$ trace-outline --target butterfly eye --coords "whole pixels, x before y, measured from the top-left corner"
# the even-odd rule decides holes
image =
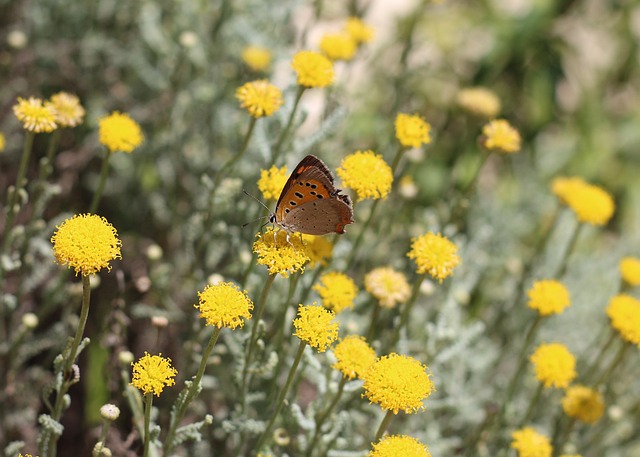
[[[269,218],[269,222],[273,224],[276,222],[276,218],[275,214],[271,214]]]

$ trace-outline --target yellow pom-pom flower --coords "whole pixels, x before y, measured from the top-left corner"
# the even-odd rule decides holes
[[[345,25],[344,29],[351,37],[355,42],[358,45],[370,42],[373,38],[374,34],[373,28],[357,17],[350,17]]]
[[[174,378],[177,374],[177,370],[171,366],[171,359],[163,357],[160,355],[150,355],[145,350],[145,355],[136,362],[132,362],[133,370],[133,376],[130,384],[140,390],[145,394],[153,392],[156,396],[160,396],[164,388],[175,384]]]
[[[252,70],[258,72],[264,71],[270,66],[272,58],[271,52],[266,48],[258,46],[249,46],[244,48],[241,56],[244,63]]]
[[[640,346],[640,300],[628,294],[618,294],[611,299],[606,309],[606,315],[610,318],[612,327],[617,330],[623,339],[630,343]]]
[[[268,170],[261,170],[261,176],[257,184],[265,200],[277,200],[281,193],[288,178],[287,166],[279,168],[274,165]]]
[[[304,234],[302,236],[306,251],[310,259],[308,267],[313,268],[318,265],[325,267],[328,265],[328,259],[332,258],[333,244],[327,237]]]
[[[578,220],[583,223],[587,223],[598,226],[607,224],[615,210],[615,203],[611,195],[601,188],[597,186],[589,184],[580,178],[561,178],[555,179],[552,183],[552,191],[559,199],[564,204],[573,210]]]
[[[343,273],[337,272],[329,272],[322,275],[318,284],[313,285],[313,290],[317,292],[321,298],[323,306],[337,313],[353,306],[353,302],[358,293],[358,289],[353,280]]]
[[[517,451],[519,457],[551,457],[553,449],[550,441],[548,437],[536,431],[532,427],[527,427],[514,431],[512,435],[513,440],[510,446]]]
[[[549,387],[564,388],[568,387],[577,375],[576,370],[576,361],[574,356],[564,345],[557,343],[543,344],[538,347],[535,352],[531,355],[530,360],[533,364],[536,377],[545,387]]]
[[[54,255],[58,263],[75,269],[76,275],[80,273],[84,276],[96,273],[104,268],[111,269],[109,261],[121,258],[121,242],[117,235],[116,229],[103,217],[91,214],[80,214],[68,219],[58,226],[51,239]]]
[[[120,152],[130,153],[143,142],[144,138],[139,124],[135,121],[126,113],[122,113],[115,111],[109,115],[104,117],[99,120],[99,142],[108,148],[110,152],[122,151]]]
[[[632,286],[636,286],[640,285],[640,259],[633,257],[624,257],[619,264],[619,270],[623,281]]]
[[[204,318],[209,326],[214,326],[219,328],[226,327],[233,329],[244,326],[244,319],[250,319],[253,308],[253,304],[246,292],[239,289],[235,284],[231,283],[222,282],[212,285],[207,285],[202,292],[198,292],[199,303],[193,306],[200,311],[200,317]]]
[[[5,148],[6,140],[4,134],[0,132],[0,152],[3,152]]]
[[[405,435],[387,435],[382,438],[376,443],[372,443],[372,449],[367,455],[367,457],[431,457],[428,447],[415,438]]]
[[[573,385],[566,390],[565,395],[562,400],[562,407],[564,412],[570,417],[581,421],[590,424],[597,422],[603,416],[605,405],[602,395],[597,391],[588,387],[580,385]]]
[[[456,100],[457,104],[464,110],[472,114],[489,119],[495,118],[499,113],[501,109],[501,104],[499,99],[495,93],[486,88],[480,87],[464,88],[458,92]]]
[[[365,288],[373,297],[377,299],[380,305],[385,308],[393,308],[398,304],[406,302],[409,298],[411,292],[410,287],[404,274],[395,270],[390,267],[379,267],[366,274],[364,280]]]
[[[292,69],[296,72],[298,85],[309,88],[317,88],[329,86],[333,83],[334,75],[333,64],[328,58],[314,51],[300,51],[292,58]]]
[[[509,122],[503,119],[500,119],[491,121],[483,127],[480,142],[485,149],[502,153],[507,154],[515,153],[519,151],[521,147],[521,138],[519,132],[509,124]]]
[[[17,119],[21,121],[24,129],[35,133],[50,132],[57,128],[56,119],[56,112],[53,104],[49,101],[44,101],[38,98],[30,97],[26,100],[19,97],[17,104],[13,106],[13,111]]]
[[[460,258],[457,253],[458,249],[456,245],[442,235],[430,232],[422,236],[413,239],[411,249],[407,256],[415,261],[418,273],[423,274],[427,273],[436,279],[438,279],[440,283],[452,274],[454,269],[460,262]]]
[[[385,356],[379,357],[366,373],[363,378],[364,396],[372,403],[377,403],[384,411],[392,411],[395,415],[401,410],[408,414],[424,409],[423,400],[430,396],[435,389],[429,375],[427,367],[413,357],[392,353]]]
[[[274,231],[271,227],[266,230],[264,234],[260,233],[256,234],[256,240],[253,245],[253,250],[258,256],[257,262],[267,267],[269,274],[273,275],[278,274],[286,278],[291,274],[300,271],[304,271],[303,265],[310,260],[302,242],[297,234],[293,234],[287,238],[287,233],[283,230]]]
[[[299,305],[298,312],[298,316],[293,322],[295,330],[295,336],[320,352],[324,352],[338,337],[338,323],[334,320],[335,314],[321,306],[309,306]]]
[[[424,120],[418,115],[412,115],[401,113],[396,116],[395,125],[396,137],[402,146],[418,148],[423,144],[428,144],[431,142],[430,131],[431,127],[429,123]]]
[[[56,122],[61,127],[74,127],[81,124],[85,115],[85,111],[80,102],[77,96],[64,92],[59,92],[50,97],[50,100],[55,110]]]
[[[270,116],[280,108],[283,103],[283,98],[280,89],[270,83],[266,80],[256,80],[245,84],[236,90],[236,97],[241,103],[241,107],[247,110],[252,117],[256,118]]]
[[[322,36],[319,45],[321,52],[329,59],[333,61],[340,60],[348,61],[353,59],[357,48],[356,43],[348,33],[337,32],[339,33],[328,33]]]
[[[561,314],[570,304],[570,296],[568,291],[564,285],[560,282],[555,280],[540,280],[535,282],[527,293],[529,299],[528,306],[537,311],[542,316],[547,316],[553,314]]]
[[[337,173],[345,186],[355,191],[357,196],[357,200],[361,201],[368,198],[373,199],[381,199],[386,198],[391,189],[393,181],[393,176],[391,168],[384,160],[381,155],[377,155],[371,150],[365,151],[358,151],[345,157],[342,161]]]
[[[333,349],[334,356],[336,357],[336,362],[331,366],[338,370],[347,378],[351,380],[357,378],[361,379],[367,371],[376,360],[376,353],[362,336],[350,335],[339,341]]]

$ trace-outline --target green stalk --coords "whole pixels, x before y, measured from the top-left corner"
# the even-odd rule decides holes
[[[285,127],[281,132],[274,147],[272,151],[272,156],[271,165],[275,164],[281,152],[284,142],[287,137],[290,130],[292,126],[299,103],[304,92],[306,88],[303,86],[298,86],[297,92],[293,107],[291,111]]]
[[[145,408],[144,431],[144,446],[143,457],[148,457],[150,444],[150,429],[151,415],[153,399],[153,392],[145,393]]]
[[[322,427],[325,421],[333,410],[337,404],[341,397],[347,380],[346,376],[343,375],[337,390],[336,394],[333,399],[331,403],[319,417],[316,422],[316,427],[314,435],[310,444],[307,450],[307,457],[311,457],[315,448],[317,442],[321,432]]]
[[[519,423],[518,428],[521,428],[525,423],[529,422],[532,416],[534,410],[540,399],[544,386],[542,383],[539,383],[535,393],[530,402],[525,414],[522,418]]]
[[[584,224],[578,223],[579,224],[575,227],[566,250],[559,266],[557,274],[555,276],[558,278],[562,278],[565,274],[569,259],[575,247],[580,231]]]
[[[363,225],[356,240],[352,246],[350,255],[347,261],[347,271],[352,267],[354,263],[358,253],[358,249],[363,239],[365,233],[368,227],[372,221],[374,217],[375,213],[381,199],[376,199],[373,203],[370,211],[369,216]]]
[[[110,150],[108,150],[104,159],[102,165],[98,186],[94,195],[90,206],[89,213],[94,214],[97,210],[100,199],[105,187],[107,177],[109,168],[109,163],[112,153]]]
[[[412,288],[411,295],[409,299],[406,303],[404,307],[401,315],[401,319],[399,325],[395,327],[394,331],[389,347],[394,347],[398,342],[401,330],[407,325],[412,308],[416,300],[419,293],[420,287],[422,283],[425,276],[421,274],[415,281]]]
[[[373,441],[375,442],[379,441],[389,426],[391,422],[395,415],[392,410],[388,410],[379,427],[376,433],[375,437]]]
[[[629,349],[632,345],[628,341],[623,341],[623,344],[618,351],[616,355],[607,368],[597,380],[595,383],[593,388],[597,390],[604,382],[610,379],[612,374],[624,359]]]

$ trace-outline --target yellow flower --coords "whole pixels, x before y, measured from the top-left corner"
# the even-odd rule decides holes
[[[428,144],[431,142],[430,131],[431,127],[429,123],[424,120],[418,115],[411,115],[400,113],[396,116],[395,125],[396,137],[403,147],[419,147],[423,144]]]
[[[350,35],[353,40],[358,45],[369,42],[373,39],[374,33],[373,28],[357,17],[350,17],[347,21],[344,30]]]
[[[51,238],[53,245],[53,253],[58,263],[74,268],[77,276],[78,272],[85,276],[96,273],[103,268],[111,269],[109,261],[121,258],[120,246],[122,241],[118,239],[116,229],[103,217],[91,214],[80,214],[67,219],[63,223],[56,227],[56,231]]]
[[[380,439],[377,443],[372,443],[372,449],[367,455],[367,457],[431,457],[428,447],[416,439],[406,435],[386,435]]]
[[[253,245],[253,250],[258,256],[258,263],[267,267],[270,275],[279,274],[286,278],[291,274],[299,270],[304,271],[303,265],[309,260],[299,235],[295,234],[288,235],[284,230],[279,230],[275,231],[271,226],[264,234],[256,234],[257,239]]]
[[[207,285],[203,291],[198,293],[199,299],[199,303],[193,306],[201,312],[200,317],[206,319],[207,325],[221,328],[226,327],[233,329],[244,326],[243,319],[250,319],[253,308],[253,304],[245,291],[240,290],[237,286],[232,283],[221,282],[214,285]]]
[[[544,435],[539,433],[530,427],[526,427],[515,431],[512,434],[513,442],[512,440],[511,447],[517,451],[519,457],[552,457],[552,447],[549,438]]]
[[[241,107],[247,110],[251,116],[257,118],[265,116],[270,116],[279,109],[283,102],[283,98],[280,89],[270,83],[266,80],[256,80],[245,84],[236,90],[236,97],[241,103]]]
[[[80,102],[77,96],[64,92],[59,92],[50,97],[50,100],[55,110],[56,123],[61,127],[74,127],[81,124],[85,115],[85,111]]]
[[[321,52],[329,59],[333,61],[340,60],[348,61],[353,59],[357,48],[356,43],[348,33],[328,33],[322,36],[319,45]]]
[[[24,454],[24,455],[20,453],[19,456],[20,457],[32,457],[32,455],[30,454]]]
[[[394,308],[397,304],[406,302],[410,296],[411,290],[404,274],[395,270],[390,267],[380,267],[371,271],[364,276],[365,288],[372,296],[378,300],[380,306],[387,308]]]
[[[333,350],[336,360],[332,367],[342,372],[345,377],[351,380],[357,377],[360,380],[367,371],[376,360],[376,356],[375,352],[362,336],[351,335],[340,340],[336,345]]]
[[[110,152],[120,151],[130,153],[143,142],[144,138],[139,124],[132,119],[127,113],[122,113],[115,111],[108,116],[103,117],[99,121],[99,142],[108,148]]]
[[[422,236],[413,239],[411,249],[407,256],[415,261],[417,266],[417,273],[422,274],[428,273],[442,284],[442,281],[453,273],[453,269],[459,264],[460,258],[457,253],[458,247],[442,235],[430,232]]]
[[[428,373],[428,368],[417,360],[408,356],[392,353],[388,355],[379,357],[365,374],[363,378],[364,382],[363,387],[365,391],[363,395],[367,397],[371,403],[377,403],[385,411],[391,410],[395,415],[401,410],[408,414],[414,413],[425,408],[422,403],[435,389]]]
[[[611,321],[611,326],[620,333],[621,337],[628,342],[640,346],[640,301],[631,295],[623,294],[618,294],[611,299],[606,309],[606,313]]]
[[[322,303],[325,308],[330,309],[336,313],[353,306],[353,302],[358,293],[358,289],[353,280],[343,273],[337,272],[329,272],[322,275],[318,284],[316,284],[311,288],[318,293],[322,300]]]
[[[605,225],[611,218],[615,210],[615,204],[611,195],[601,188],[597,186],[589,184],[580,178],[561,178],[555,178],[552,184],[552,191],[559,199],[564,204],[571,208],[580,222],[587,223],[594,225]]]
[[[311,51],[300,51],[293,57],[291,66],[297,75],[297,83],[301,86],[313,88],[325,87],[333,83],[334,75],[333,65],[329,59],[319,53]]]
[[[480,142],[485,149],[492,151],[497,151],[506,154],[515,153],[519,151],[521,147],[521,138],[519,132],[514,128],[505,119],[500,119],[491,121],[483,127]]]
[[[565,395],[562,400],[562,407],[564,412],[570,417],[581,421],[590,424],[597,422],[603,415],[605,406],[603,398],[601,394],[593,389],[580,385],[575,385],[570,387],[566,390]]]
[[[632,286],[636,286],[640,285],[640,259],[633,257],[624,257],[619,264],[619,268],[622,279],[628,284]],[[2,149],[0,146],[0,150]]]
[[[295,336],[320,352],[324,352],[337,338],[338,334],[338,323],[334,321],[335,315],[332,311],[328,310],[321,306],[309,306],[299,305],[298,312],[298,316],[293,322],[294,328],[296,329]]]
[[[43,102],[40,98],[30,97],[28,100],[18,97],[18,103],[12,107],[15,115],[23,124],[24,129],[35,133],[50,132],[57,128],[55,110],[51,102],[47,101]]]
[[[242,59],[247,66],[252,70],[258,72],[265,70],[271,65],[272,54],[268,49],[258,46],[248,46],[242,50]]]
[[[327,266],[329,258],[332,256],[333,244],[327,237],[304,234],[302,236],[306,251],[310,259],[309,267],[313,268],[318,265]]]
[[[4,134],[0,132],[0,152],[2,152],[4,151],[6,142]]]
[[[563,345],[556,342],[551,344],[541,344],[530,358],[530,360],[533,364],[536,377],[545,387],[567,388],[577,375],[575,368],[576,364],[575,358],[568,349]]]
[[[392,188],[393,177],[391,169],[381,156],[376,154],[370,150],[365,151],[358,151],[345,157],[342,161],[341,166],[337,169],[337,173],[345,186],[352,189],[356,192],[358,201],[369,198],[374,199],[386,198]]]
[[[133,378],[130,384],[140,390],[145,394],[152,392],[159,397],[165,386],[171,386],[175,384],[174,378],[177,374],[177,370],[171,366],[171,359],[162,357],[161,354],[152,356],[145,351],[145,355],[136,362],[132,362],[133,370]]]
[[[495,93],[484,87],[474,87],[460,90],[457,95],[457,104],[466,111],[475,115],[490,119],[495,118],[499,113],[501,109],[501,102]]]
[[[527,294],[529,298],[528,306],[533,309],[539,312],[540,316],[547,316],[553,314],[559,314],[570,305],[570,296],[568,291],[564,285],[560,282],[555,280],[540,280],[535,282]]]
[[[262,193],[264,200],[277,200],[281,193],[288,178],[287,166],[279,168],[274,165],[268,170],[261,170],[261,176],[257,183],[259,189]]]

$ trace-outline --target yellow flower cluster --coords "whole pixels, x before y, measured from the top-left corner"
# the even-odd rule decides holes
[[[358,45],[370,42],[373,38],[374,34],[373,28],[357,17],[350,17],[347,21],[345,25],[344,29]]]
[[[633,257],[625,257],[620,261],[619,266],[620,274],[623,281],[632,286],[640,285],[640,259]]]
[[[557,343],[543,344],[539,346],[529,359],[533,364],[536,377],[545,387],[567,388],[577,375],[576,370],[576,361],[574,356],[564,345]]]
[[[612,327],[619,332],[622,338],[628,342],[640,346],[640,300],[628,294],[618,294],[611,299],[606,309],[606,315],[610,318]]]
[[[297,76],[297,81],[298,85],[309,88],[317,88],[329,86],[333,83],[334,75],[333,65],[331,61],[321,54],[313,51],[300,51],[293,57],[291,65]]]
[[[153,392],[157,397],[161,394],[164,388],[175,384],[174,378],[177,374],[177,370],[171,366],[171,359],[162,357],[161,354],[152,356],[145,351],[145,355],[136,362],[131,364],[133,368],[133,377],[130,384],[140,390],[145,394]]]
[[[570,387],[566,390],[565,395],[562,400],[562,406],[563,410],[568,416],[586,423],[591,424],[597,422],[603,415],[605,406],[603,397],[599,392],[585,386],[579,385],[575,385]]]
[[[366,341],[364,337],[352,335],[344,338],[337,343],[333,350],[336,360],[332,367],[340,371],[348,379],[362,378],[367,371],[376,360],[376,353]]]
[[[518,452],[518,457],[551,457],[553,449],[550,441],[548,437],[536,431],[532,427],[527,427],[514,431],[512,435],[513,440],[510,446]]]
[[[343,273],[337,272],[329,272],[322,275],[318,284],[313,285],[313,290],[317,292],[321,298],[324,307],[330,309],[336,313],[353,306],[353,302],[358,293],[358,289],[353,280]]]
[[[308,267],[313,268],[318,265],[327,266],[328,262],[332,255],[333,248],[333,244],[327,237],[305,234],[302,235],[302,236],[306,251],[310,259]]]
[[[341,178],[343,185],[355,191],[357,195],[357,200],[360,201],[368,198],[375,199],[386,198],[391,189],[393,181],[393,175],[391,169],[381,156],[376,154],[370,150],[365,151],[358,151],[345,157],[342,161],[340,166],[337,170],[337,174]]]
[[[515,153],[519,151],[521,147],[521,138],[519,132],[509,124],[509,122],[503,119],[493,120],[483,126],[480,142],[485,149],[502,153],[507,154]]]
[[[404,274],[395,270],[390,267],[379,267],[366,274],[364,278],[365,288],[372,296],[376,298],[381,306],[387,308],[393,308],[398,304],[406,302],[410,295],[411,290]]]
[[[396,137],[403,147],[419,147],[423,144],[428,144],[431,142],[430,131],[431,125],[418,115],[412,115],[400,113],[396,116],[395,123],[395,127]]]
[[[387,435],[380,439],[380,441],[372,444],[372,449],[367,455],[367,457],[431,457],[429,450],[425,445],[415,438],[405,435]]]
[[[320,50],[326,57],[332,61],[341,60],[348,61],[353,59],[357,49],[356,43],[350,34],[343,32],[336,33],[328,33],[322,36],[319,45]]]
[[[60,92],[51,96],[50,100],[55,111],[56,123],[61,127],[74,127],[81,124],[85,114],[85,111],[80,102],[77,96],[64,92]]]
[[[613,199],[610,194],[598,186],[592,185],[577,177],[569,178],[561,178],[555,179],[552,183],[552,191],[559,199],[564,204],[565,204],[574,211],[579,221],[583,223],[587,223],[598,226],[606,224],[613,215],[615,208],[615,204]]]
[[[261,170],[261,175],[258,181],[258,187],[262,194],[265,200],[277,200],[281,193],[288,178],[287,166],[279,168],[274,165],[268,170]]]
[[[272,56],[271,52],[266,48],[258,46],[249,46],[244,48],[241,55],[243,62],[252,70],[258,72],[266,70],[271,65]]]
[[[24,129],[35,133],[50,132],[57,128],[56,119],[56,112],[53,104],[49,101],[44,101],[40,98],[30,97],[26,100],[19,97],[17,104],[12,107],[16,118],[22,122]]]
[[[499,113],[501,109],[501,104],[500,100],[495,93],[484,87],[474,87],[462,89],[458,92],[456,100],[457,104],[464,110],[472,114],[489,119],[495,118]]]
[[[241,107],[247,110],[252,117],[256,118],[270,116],[278,110],[284,102],[280,89],[270,83],[266,80],[256,80],[245,84],[236,90],[236,97],[241,103]]]
[[[296,330],[295,335],[310,346],[318,350],[318,352],[323,352],[338,338],[338,323],[334,321],[335,315],[332,311],[328,310],[321,306],[308,306],[300,305],[298,309],[298,317],[292,322]]]
[[[411,249],[407,256],[415,261],[417,266],[417,273],[422,274],[427,273],[441,282],[452,274],[454,269],[460,263],[460,258],[457,253],[457,246],[446,238],[439,234],[430,233],[413,239]]]
[[[127,113],[122,113],[115,111],[109,115],[104,117],[99,120],[99,142],[109,149],[110,153],[118,151],[130,153],[143,142],[144,138],[139,124],[132,119]]]
[[[547,316],[553,314],[559,314],[570,305],[570,296],[568,291],[564,285],[560,282],[555,280],[541,280],[535,282],[527,294],[529,298],[528,306],[533,309],[539,312],[540,316]]]
[[[207,285],[202,292],[198,292],[199,303],[193,306],[201,312],[200,317],[204,318],[209,326],[214,326],[219,328],[226,327],[233,329],[244,326],[244,319],[250,319],[253,308],[253,304],[246,292],[241,290],[234,283],[228,283],[222,282],[214,285]]]
[[[300,238],[296,233],[289,236],[285,230],[275,230],[271,227],[266,230],[264,234],[260,233],[256,234],[256,240],[253,245],[253,250],[258,256],[257,262],[267,267],[269,274],[273,275],[278,274],[286,278],[291,274],[300,271],[304,271],[303,265],[310,260]]]

